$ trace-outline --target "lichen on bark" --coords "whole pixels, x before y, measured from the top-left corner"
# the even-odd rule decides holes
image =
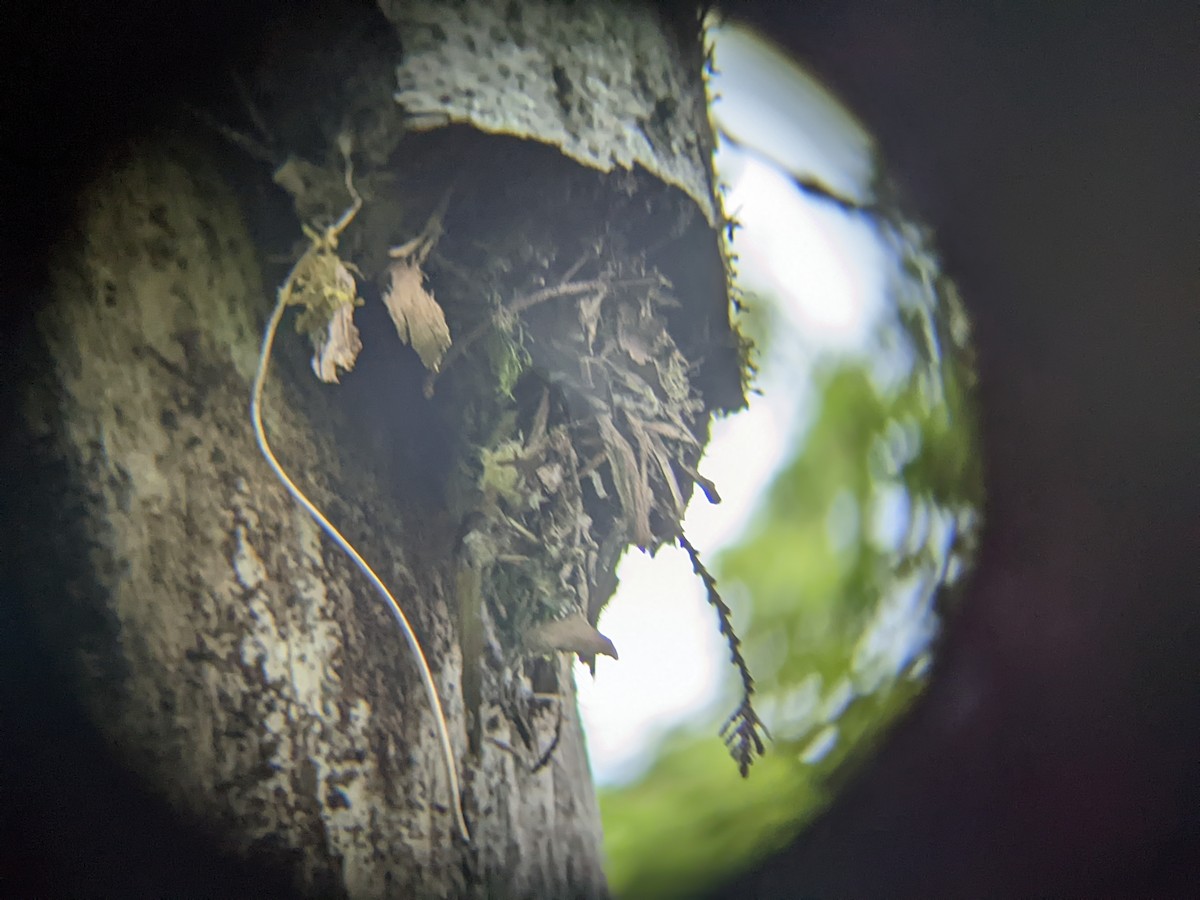
[[[702,57],[699,8],[682,7],[672,16],[650,4],[614,0],[570,5],[557,0],[506,3],[381,0],[380,7],[405,37],[403,58],[398,59],[395,97],[411,127],[424,128],[459,122],[488,133],[508,135],[553,145],[571,159],[604,172],[639,167],[687,194],[713,225],[722,221],[712,179],[712,135],[707,126],[707,97],[699,75]]]
[[[30,404],[42,410],[31,426],[49,436],[71,472],[64,499],[79,510],[88,586],[63,598],[106,626],[103,633],[58,633],[61,646],[86,645],[78,687],[115,751],[179,809],[221,831],[234,849],[267,857],[295,852],[297,885],[312,890],[339,883],[356,896],[384,893],[386,872],[418,889],[417,864],[455,872],[438,803],[436,747],[426,738],[428,710],[408,699],[418,691],[410,669],[390,639],[387,621],[356,588],[353,571],[323,545],[319,532],[279,490],[255,453],[245,411],[263,284],[235,199],[201,155],[179,146],[137,146],[81,197],[77,240],[63,246],[56,268],[55,300],[42,326],[53,369]],[[338,415],[317,397],[286,394],[269,415],[285,458],[305,460],[310,490],[382,560],[391,578],[414,595],[396,510],[375,499],[381,492],[369,469],[333,441]],[[445,606],[423,606],[426,640],[441,651],[443,688],[454,694]]]

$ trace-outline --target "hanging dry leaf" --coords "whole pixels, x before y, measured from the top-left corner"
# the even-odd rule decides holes
[[[313,334],[315,350],[312,360],[313,369],[319,379],[327,383],[338,383],[338,368],[348,371],[352,370],[362,346],[358,330],[353,321],[354,302],[342,303],[335,309],[324,330]]]
[[[414,348],[427,370],[437,373],[443,357],[451,343],[450,332],[442,309],[424,285],[424,274],[414,258],[396,259],[388,268],[390,282],[383,298],[401,340]]]
[[[341,307],[361,305],[353,272],[357,271],[353,264],[343,261],[336,252],[334,244],[324,236],[305,227],[305,233],[312,243],[295,265],[284,302],[303,308],[295,323],[297,331],[311,336],[315,345],[320,346],[330,322]]]
[[[630,537],[639,548],[645,549],[653,544],[654,536],[651,530],[649,517],[652,504],[652,496],[643,473],[639,469],[637,458],[629,442],[619,431],[609,415],[597,415],[597,420],[607,459],[610,465]]]
[[[661,440],[653,433],[641,427],[642,423],[629,416],[630,425],[635,429],[640,451],[644,457],[648,456],[655,461],[671,497],[673,515],[677,518],[682,518],[685,506],[671,463],[671,458]]]

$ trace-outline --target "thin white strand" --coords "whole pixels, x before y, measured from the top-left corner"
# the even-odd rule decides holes
[[[353,546],[307,497],[287,474],[275,456],[268,442],[261,415],[261,401],[274,339],[289,298],[295,273],[295,268],[279,290],[279,297],[266,328],[251,397],[251,418],[259,449],[277,477],[294,499],[303,507],[322,529],[353,561],[387,603],[418,663],[423,682],[434,716],[448,777],[452,806],[459,832],[465,841],[470,842],[470,834],[462,812],[458,779],[447,726],[430,668],[413,630],[400,605],[384,583]]]

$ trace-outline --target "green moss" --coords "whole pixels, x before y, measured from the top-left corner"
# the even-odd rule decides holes
[[[490,368],[495,376],[496,389],[501,399],[512,400],[515,386],[530,364],[529,354],[517,340],[499,330],[493,330],[483,341]]]
[[[498,500],[514,507],[521,505],[524,497],[523,480],[519,471],[515,464],[520,456],[522,448],[520,441],[508,438],[494,447],[484,447],[480,449],[480,458],[482,469],[479,483],[485,497],[494,501]]]

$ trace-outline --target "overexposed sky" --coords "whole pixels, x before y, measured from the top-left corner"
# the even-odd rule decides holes
[[[716,422],[700,470],[715,482],[724,501],[714,508],[698,492],[685,515],[684,530],[702,555],[710,558],[740,535],[775,472],[787,458],[812,404],[811,365],[816,352],[860,350],[882,308],[884,252],[868,226],[799,191],[785,170],[818,180],[856,200],[868,199],[872,152],[869,136],[824,88],[783,55],[743,28],[727,27],[714,31],[716,72],[712,82],[717,122],[738,144],[723,143],[718,152],[718,172],[727,186],[726,207],[742,224],[735,237],[740,285],[779,302],[779,323],[769,353],[759,359],[761,396],[752,396],[749,410]],[[627,552],[619,567],[620,587],[602,615],[598,626],[618,647],[620,660],[599,659],[595,681],[581,664],[576,670],[580,704],[594,776],[600,785],[634,778],[649,763],[654,744],[668,729],[706,709],[731,674],[725,642],[701,584],[682,549],[666,546],[653,559],[635,550]]]

